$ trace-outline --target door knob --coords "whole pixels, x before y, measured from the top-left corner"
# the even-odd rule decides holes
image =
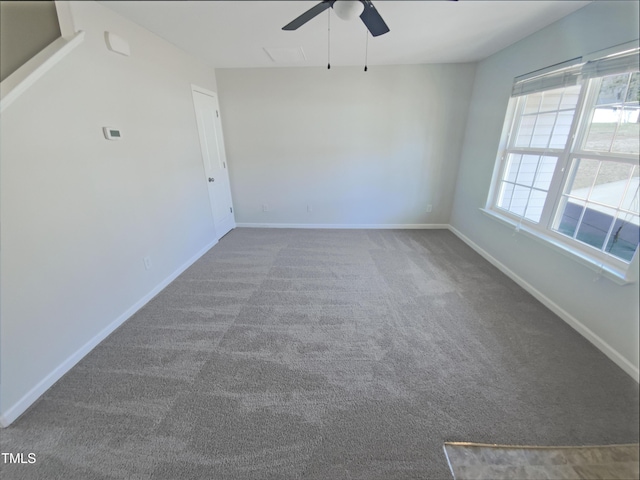
[[[210,177],[208,179],[209,182],[214,182],[215,180],[214,178]]]

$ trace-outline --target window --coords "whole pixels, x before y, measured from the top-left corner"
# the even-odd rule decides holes
[[[575,60],[551,71],[521,79],[516,79],[505,129],[506,138],[498,157],[496,180],[489,197],[487,210],[558,244],[601,266],[607,265],[624,274],[638,247],[640,230],[639,191],[640,117],[640,74],[638,70],[638,48],[585,63]]]

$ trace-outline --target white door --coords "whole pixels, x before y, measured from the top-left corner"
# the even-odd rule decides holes
[[[207,183],[214,224],[218,239],[235,227],[235,222],[225,153],[218,104],[216,94],[193,86],[192,90],[193,95],[205,174],[205,179]]]

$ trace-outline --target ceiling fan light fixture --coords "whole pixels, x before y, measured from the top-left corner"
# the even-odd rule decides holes
[[[343,20],[352,20],[358,17],[363,13],[364,9],[364,4],[359,0],[336,0],[333,5],[333,8],[337,16]]]

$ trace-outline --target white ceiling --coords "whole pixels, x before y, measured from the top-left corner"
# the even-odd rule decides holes
[[[283,26],[320,1],[318,0],[254,1],[103,1],[99,2],[153,32],[214,67],[222,68],[292,66],[327,66],[327,30],[328,14],[324,12],[295,31],[282,31]],[[472,62],[486,57],[590,3],[589,1],[501,0],[495,1],[473,0],[448,1],[444,0],[372,0],[391,32],[368,40],[368,65]],[[366,30],[360,19],[347,22],[340,19],[331,10],[331,66],[364,65]],[[275,63],[263,48],[286,48],[297,49],[301,47],[307,60],[301,62]]]

